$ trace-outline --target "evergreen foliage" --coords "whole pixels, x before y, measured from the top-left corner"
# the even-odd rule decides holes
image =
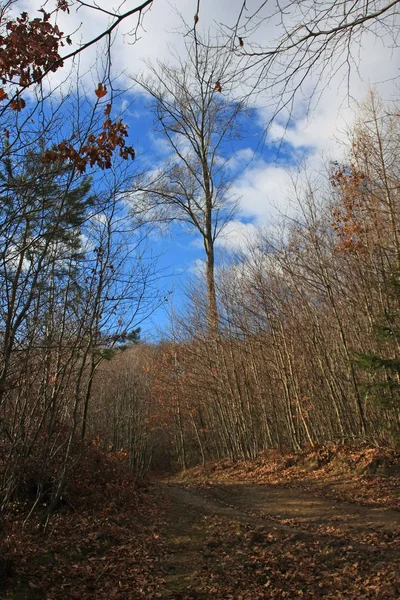
[[[381,350],[373,352],[356,353],[354,363],[361,370],[369,373],[372,380],[364,385],[365,394],[372,396],[376,403],[388,408],[400,408],[400,314],[399,310],[400,302],[400,282],[398,273],[394,273],[390,279],[387,288],[388,300],[392,305],[386,310],[381,322],[376,324],[374,328],[374,339]]]

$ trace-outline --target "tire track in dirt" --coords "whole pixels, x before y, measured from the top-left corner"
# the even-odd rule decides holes
[[[365,507],[344,502],[319,498],[310,493],[275,486],[237,484],[189,487],[178,483],[160,483],[157,487],[167,500],[169,506],[162,535],[164,540],[164,575],[165,583],[162,598],[190,599],[201,598],[308,598],[324,597],[398,599],[400,588],[396,592],[396,578],[400,582],[399,545],[399,515],[397,511]],[[360,581],[365,579],[371,565],[375,566],[378,573],[387,573],[390,585],[377,596],[371,583],[371,596],[367,587],[364,594],[358,587],[354,594],[344,591],[342,596],[336,594],[341,572],[346,572],[347,563],[352,564],[352,579],[360,571]],[[260,592],[252,589],[246,596],[246,582],[238,579],[231,593],[220,591],[219,580],[234,580],[255,547],[254,563],[265,588]],[[277,577],[267,577],[269,560],[265,560],[266,553],[282,561],[286,551],[291,561],[278,564]],[[298,595],[286,595],[286,570],[296,570]],[[319,581],[321,565],[327,569],[327,587],[309,588],[304,582]],[[232,558],[237,555],[241,563],[233,563],[234,572],[230,573]],[[207,582],[218,582],[211,588]]]

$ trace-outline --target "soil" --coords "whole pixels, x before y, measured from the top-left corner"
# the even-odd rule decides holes
[[[118,476],[113,481],[109,471],[99,494],[99,485],[87,501],[64,506],[53,517],[49,531],[45,536],[37,529],[35,519],[25,522],[25,513],[16,510],[5,524],[0,552],[0,597],[12,600],[182,600],[259,600],[263,599],[400,600],[400,479],[397,474],[398,457],[393,454],[382,463],[376,451],[362,450],[361,454],[350,450],[341,457],[336,454],[328,461],[325,450],[310,458],[280,456],[254,461],[221,462],[187,470],[174,478],[160,480],[161,475],[139,493],[130,481]],[[88,495],[92,487],[88,484],[85,489]]]
[[[329,498],[322,498],[315,494],[282,486],[237,482],[207,484],[170,482],[158,483],[155,487],[164,497],[167,508],[164,525],[160,532],[163,543],[164,558],[161,563],[165,582],[161,589],[161,597],[186,600],[201,598],[249,600],[260,598],[350,598],[354,599],[367,598],[395,600],[400,599],[400,513],[396,510],[369,507]]]

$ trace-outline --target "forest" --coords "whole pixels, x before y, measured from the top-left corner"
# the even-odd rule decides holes
[[[261,598],[399,598],[399,566],[400,386],[400,117],[397,97],[385,98],[375,89],[368,90],[345,134],[341,160],[325,160],[322,167],[288,163],[287,210],[273,227],[264,222],[239,248],[225,248],[221,240],[241,213],[232,168],[232,147],[257,120],[256,97],[267,93],[274,107],[261,135],[263,145],[277,119],[290,134],[303,82],[342,60],[343,48],[348,48],[346,67],[355,69],[352,51],[366,33],[395,40],[399,22],[399,2],[299,3],[275,4],[286,32],[274,46],[251,45],[251,36],[265,22],[263,2],[237,4],[234,25],[223,23],[217,37],[202,27],[202,1],[193,2],[193,23],[182,22],[182,52],[129,74],[129,85],[143,98],[165,156],[159,164],[140,162],[129,135],[129,112],[121,109],[127,93],[112,77],[114,34],[128,22],[130,42],[139,45],[149,10],[158,11],[158,2],[122,2],[118,10],[76,0],[42,2],[24,12],[22,2],[10,0],[0,8],[0,519],[0,596],[15,600],[178,598],[254,599]],[[196,236],[203,258],[156,339],[143,336],[143,325],[168,299],[153,248],[160,235],[174,235],[176,226]],[[84,8],[107,17],[108,25],[88,41],[75,41],[72,26],[66,34],[69,17]],[[80,58],[102,43],[102,59],[88,78],[79,71]]]

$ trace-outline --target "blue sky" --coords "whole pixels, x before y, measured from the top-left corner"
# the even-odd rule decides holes
[[[306,158],[309,170],[318,169],[331,158],[341,158],[345,153],[346,130],[350,127],[359,102],[364,99],[369,88],[374,87],[386,101],[397,98],[398,90],[394,77],[398,76],[399,54],[389,39],[365,35],[362,45],[353,49],[358,61],[358,69],[352,70],[348,88],[343,72],[326,71],[321,74],[311,74],[303,87],[304,96],[299,95],[294,103],[291,123],[287,129],[287,114],[275,119],[261,145],[261,137],[274,109],[274,99],[264,91],[253,97],[254,116],[244,124],[245,134],[243,139],[236,141],[230,149],[234,166],[232,174],[235,178],[233,193],[240,198],[240,209],[235,220],[226,230],[222,245],[228,250],[243,247],[246,236],[253,235],[255,227],[272,227],[281,214],[289,211],[290,176],[288,170]],[[121,89],[127,88],[121,100],[125,111],[124,119],[129,125],[129,140],[137,152],[134,168],[140,168],[142,164],[157,164],[162,158],[161,145],[154,132],[146,100],[137,88],[132,88],[131,74],[146,73],[146,61],[169,60],[172,45],[181,56],[184,50],[182,18],[192,24],[198,0],[155,0],[152,9],[144,15],[143,27],[139,31],[139,39],[133,44],[128,34],[135,25],[134,21],[124,23],[115,37],[112,52],[112,68]],[[162,279],[164,290],[172,290],[175,304],[180,305],[185,282],[204,257],[198,236],[186,233],[184,228],[174,224],[168,233],[154,235],[150,242],[152,253],[160,255],[159,264],[166,277]],[[66,32],[74,32],[73,39],[84,41],[92,38],[107,25],[106,17],[97,11],[81,8],[79,12],[61,16],[59,26]],[[243,0],[201,0],[200,25],[214,34],[219,30],[219,23],[234,24]],[[86,87],[93,90],[101,72],[101,49],[93,47],[80,58],[79,67]],[[254,33],[251,41],[271,44],[281,34],[277,22],[264,21]],[[164,310],[158,310],[149,321],[142,326],[145,337],[152,336],[156,328],[167,323]],[[320,87],[327,87],[317,103],[309,111],[306,99],[316,82],[313,75],[322,77]],[[21,0],[14,5],[15,10],[26,9],[31,13],[43,3],[39,0]],[[66,78],[67,70],[56,74],[51,81],[55,84],[60,83]],[[110,9],[110,0],[99,0],[98,5]],[[126,9],[132,7],[132,0],[124,1],[121,7]],[[261,5],[261,1],[253,0],[248,4],[253,7]],[[267,11],[275,9],[273,3],[265,3]],[[312,0],[307,0],[301,4],[313,6]]]
[[[159,332],[167,323],[171,304],[178,309],[184,300],[185,286],[196,274],[201,274],[204,257],[203,243],[200,235],[184,224],[173,223],[161,232],[154,232],[150,241],[154,254],[159,256],[158,263],[167,300],[143,326],[143,337],[159,336]],[[284,140],[273,140],[265,139],[265,127],[257,112],[257,110],[241,118],[241,137],[227,143],[223,150],[225,156],[231,157],[231,176],[235,194],[241,202],[242,193],[235,184],[246,181],[242,178],[246,170],[261,169],[260,165],[271,165],[280,171],[296,166],[299,157],[308,154],[310,149],[305,146],[299,147],[295,153],[290,145]],[[132,98],[132,103],[123,118],[130,127],[130,136],[136,151],[135,166],[140,172],[142,168],[160,166],[166,155],[164,141],[155,130],[150,103],[139,91]],[[266,209],[263,218],[240,203],[232,224],[228,225],[217,241],[217,263],[220,256],[227,250],[242,249],[244,238],[252,234],[257,226],[265,226],[269,220],[273,223],[273,208]],[[271,214],[268,219],[268,209]],[[267,197],[264,204],[268,204]]]

